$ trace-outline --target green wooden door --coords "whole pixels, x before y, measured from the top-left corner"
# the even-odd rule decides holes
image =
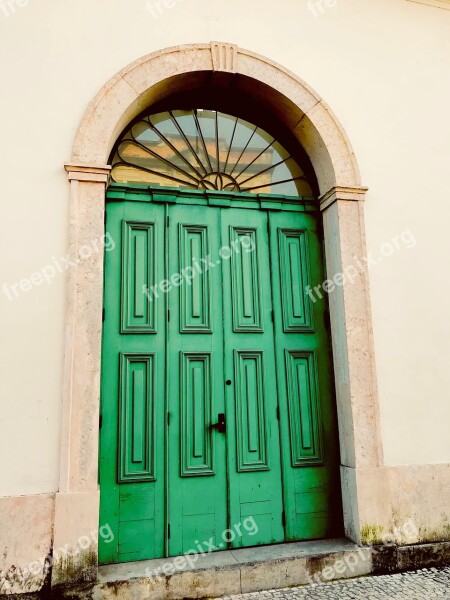
[[[316,225],[317,217],[306,213],[303,204],[271,198],[269,204],[286,210],[260,210],[261,204],[233,195],[111,189],[109,196],[117,201],[107,203],[107,229],[117,243],[114,250],[105,254],[105,317],[103,343],[101,457],[101,524],[108,523],[116,536],[113,543],[100,542],[100,562],[117,562],[188,553],[206,542],[216,549],[325,537],[335,533],[340,520],[337,440],[324,302],[313,303],[305,291],[306,285],[316,285],[323,280],[320,243]],[[241,526],[251,518],[251,529]]]
[[[165,321],[164,302],[148,303],[142,292],[142,285],[149,286],[163,277],[165,271],[164,258],[164,206],[131,202],[112,202],[107,204],[107,230],[115,243],[114,250],[105,253],[105,303],[102,356],[102,390],[100,454],[100,487],[101,491],[100,526],[109,525],[114,534],[114,541],[108,543],[101,537],[99,541],[99,560],[103,563],[138,560],[165,555],[165,514],[164,509],[165,487],[165,458],[164,454],[165,424],[164,402],[165,390]]]
[[[328,315],[324,298],[313,301],[307,291],[325,280],[317,216],[299,212],[280,211],[269,213],[269,219],[275,340],[280,423],[282,443],[283,484],[286,520],[285,540],[322,538],[341,534],[341,521],[339,455],[328,330]]]
[[[230,258],[222,263],[223,280],[224,332],[225,337],[224,358],[226,381],[226,413],[229,426],[228,437],[229,499],[231,527],[252,516],[259,531],[251,536],[244,531],[242,536],[236,536],[232,545],[237,546],[276,543],[284,540],[280,444],[277,416],[278,407],[275,368],[273,314],[270,279],[270,257],[267,224],[267,212],[230,208],[222,211],[222,245],[229,250]]]
[[[217,260],[220,214],[220,210],[182,204],[168,207],[168,274],[177,284],[167,293],[168,309],[168,412],[168,519],[170,527],[168,543],[168,554],[175,555],[196,549],[197,544],[211,539],[216,547],[220,544],[219,535],[227,526],[227,485],[225,436],[210,426],[224,410],[222,296],[221,268],[207,268],[209,260]]]

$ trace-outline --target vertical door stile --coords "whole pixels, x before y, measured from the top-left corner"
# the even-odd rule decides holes
[[[222,382],[220,382],[222,386],[224,399],[224,412],[229,428],[235,413],[230,411],[230,406],[227,400],[228,385],[226,383],[230,375],[227,371],[226,350],[225,304],[227,301],[227,297],[225,291],[226,266],[221,263],[221,287],[222,307],[221,314],[223,333],[221,340],[222,368]],[[229,457],[233,449],[230,439],[229,434],[227,434],[224,441],[225,447],[225,457],[224,464],[226,487],[226,529],[230,529],[232,525],[231,521],[230,486],[231,475]],[[222,223],[224,211],[227,212],[227,209],[218,211],[218,244],[220,248],[227,247],[227,242]],[[227,540],[227,548],[232,548],[232,542]]]
[[[169,365],[169,323],[167,318],[168,308],[168,299],[166,294],[164,300],[164,315],[165,327],[164,331],[165,355],[165,384],[164,407],[164,454],[165,458],[164,469],[164,479],[165,483],[164,490],[164,516],[165,514],[164,527],[165,532],[164,541],[164,555],[169,556],[170,515],[170,502],[169,504],[170,492],[169,467],[170,453],[169,441],[170,435],[170,415],[169,398],[170,388]],[[169,206],[166,202],[164,206],[164,279],[170,278],[169,271],[169,257],[170,253],[169,238]]]
[[[281,427],[280,384],[279,380],[284,366],[280,363],[280,358],[277,352],[276,343],[278,326],[276,316],[277,311],[275,307],[277,300],[275,293],[275,287],[276,285],[274,271],[274,261],[273,242],[271,234],[272,229],[271,216],[271,211],[267,211],[267,231],[269,250],[269,262],[270,284],[270,289],[272,306],[271,317],[273,332],[273,347],[275,367],[275,377],[277,393],[276,416],[275,416],[279,432],[279,438],[281,451],[280,455],[281,473],[282,504],[283,508],[282,513],[282,524],[284,532],[284,537],[286,540],[286,504],[285,459],[283,448],[286,444],[284,433]]]

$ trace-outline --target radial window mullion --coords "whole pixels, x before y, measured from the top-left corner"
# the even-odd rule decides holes
[[[198,111],[194,110],[193,114],[199,137],[201,141],[206,158],[207,159],[210,170],[212,172],[214,171],[211,163],[207,149],[203,135],[201,128],[200,121],[199,123],[197,112]]]
[[[224,172],[228,172],[226,171],[228,164],[229,158],[233,142],[236,130],[239,120],[239,118],[236,118],[236,119],[233,130],[229,146],[228,145],[228,150],[227,157],[223,170]]]
[[[152,127],[158,134],[167,144],[188,166],[194,170],[194,172],[197,172],[193,167],[187,160],[172,143],[168,140],[166,136],[160,132],[156,126],[152,125]],[[177,168],[174,164],[169,161],[168,162],[170,163],[172,167]],[[200,174],[197,173],[197,174],[200,178]]]
[[[174,116],[172,111],[169,111],[175,126],[184,140],[188,148],[191,152],[197,162],[197,164],[201,167],[205,175],[207,172],[207,170],[201,161],[198,155],[187,137],[183,129],[175,116]],[[201,174],[196,170],[200,178]]]
[[[183,109],[143,114],[130,124],[116,144],[112,160],[112,179],[118,183],[143,183],[151,185],[169,185],[182,188],[230,192],[247,192],[255,194],[262,190],[268,193],[276,193],[288,196],[314,196],[313,188],[304,173],[312,172],[308,162],[304,169],[276,139],[260,127],[241,118],[214,110],[201,108],[189,110]]]
[[[237,179],[261,157],[272,145],[275,140],[273,138],[269,145],[258,154],[246,167],[235,176],[236,178]]]
[[[256,132],[258,128],[259,127],[255,127],[255,128],[251,134],[239,157],[234,166],[231,170],[230,173],[231,176],[239,163],[239,162],[244,154],[244,153],[248,147],[249,144],[251,140]]]
[[[198,178],[188,173],[179,167],[150,149],[142,144],[134,138],[133,143],[140,147],[145,151],[152,155],[153,157],[172,168],[178,171],[187,177],[194,180],[194,181],[198,182]]]

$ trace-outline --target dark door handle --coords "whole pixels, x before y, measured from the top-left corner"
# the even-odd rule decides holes
[[[221,433],[225,433],[226,431],[226,423],[225,414],[223,413],[219,413],[218,416],[218,422],[214,424],[210,424],[212,429],[216,429]]]

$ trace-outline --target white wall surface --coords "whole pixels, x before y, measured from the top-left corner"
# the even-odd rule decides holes
[[[450,462],[450,294],[448,225],[450,213],[450,11],[401,0],[329,0],[322,13],[314,0],[315,17],[306,0],[176,0],[155,19],[144,0],[11,0],[15,13],[0,2],[0,110],[1,156],[0,284],[17,282],[67,253],[69,189],[62,163],[70,159],[73,137],[88,103],[107,80],[128,63],[152,51],[178,44],[216,40],[232,42],[273,59],[302,77],[328,102],[345,127],[359,159],[364,184],[370,188],[366,206],[368,251],[380,257],[380,245],[409,229],[418,241],[414,248],[402,247],[370,270],[376,356],[386,465]],[[59,273],[51,284],[43,283],[10,302],[0,290],[0,405],[0,496],[48,492],[58,489],[58,475],[64,334],[65,278]]]

